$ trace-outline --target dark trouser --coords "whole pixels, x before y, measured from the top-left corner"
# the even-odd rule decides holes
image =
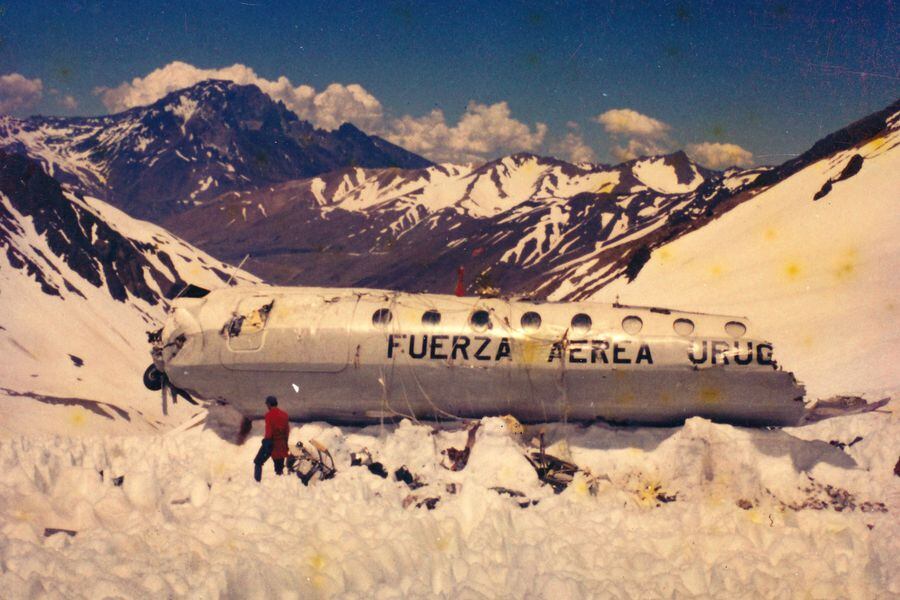
[[[261,482],[262,470],[262,466],[271,456],[273,444],[272,439],[263,439],[259,450],[254,460],[254,477],[257,482]],[[285,461],[285,458],[273,458],[274,470],[277,475],[282,475]]]

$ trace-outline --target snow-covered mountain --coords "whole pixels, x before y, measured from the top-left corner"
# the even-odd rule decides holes
[[[745,171],[727,175],[697,166],[682,151],[670,155],[640,159],[617,165],[573,165],[559,160],[530,154],[515,154],[477,166],[440,165],[418,170],[352,168],[251,191],[230,193],[162,222],[167,227],[223,259],[238,261],[249,253],[248,268],[268,280],[289,283],[387,286],[413,290],[444,291],[452,289],[456,267],[463,264],[474,274],[490,270],[506,292],[529,291],[556,261],[620,243],[623,239],[646,234],[666,224],[670,214],[687,221],[704,212],[722,190],[739,190],[762,171]]]
[[[352,168],[250,191],[229,193],[163,222],[165,226],[222,259],[237,262],[249,254],[248,269],[271,281],[294,284],[363,285],[436,292],[453,290],[457,266],[466,266],[470,292],[487,282],[505,293],[569,299],[588,298],[614,281],[632,279],[657,248],[706,225],[820,160],[849,161],[842,152],[889,134],[891,117],[900,110],[897,103],[834,133],[797,158],[780,166],[712,172],[695,165],[683,153],[639,159],[618,165],[572,165],[559,160],[527,154],[509,156],[478,166],[439,165],[417,170]],[[821,197],[830,190],[829,176],[822,180],[813,194]],[[842,177],[851,177],[863,157],[854,160]]]
[[[804,384],[811,399],[839,394],[868,392],[873,400],[900,386],[900,331],[897,327],[900,272],[900,110],[882,116],[884,127],[876,128],[874,119],[855,124],[865,134],[853,137],[846,130],[816,146],[803,159],[787,165],[794,172],[726,214],[681,238],[659,244],[631,283],[620,277],[601,289],[594,298],[644,304],[658,303],[704,311],[744,314],[752,318],[754,325],[772,337],[780,356]],[[586,272],[580,280],[570,275],[570,286],[556,289],[554,297],[565,297],[604,274]]]
[[[227,191],[315,175],[346,166],[419,168],[432,163],[376,136],[368,136],[349,123],[332,132],[316,129],[254,86],[211,80],[171,93],[151,105],[103,117],[80,118],[32,117],[23,120],[0,115],[0,149],[25,154],[40,161],[49,174],[77,189],[103,199],[137,217],[157,219]]]
[[[40,430],[40,421],[52,412],[66,411],[72,428],[88,427],[92,431],[103,431],[105,426],[115,429],[116,421],[129,420],[136,427],[151,427],[160,417],[160,396],[144,389],[139,376],[150,361],[145,331],[158,328],[166,306],[165,297],[188,282],[208,288],[224,286],[229,279],[250,283],[257,279],[214,259],[158,227],[132,218],[99,200],[67,192],[35,162],[18,155],[0,152],[0,352],[0,397],[4,398],[0,418],[0,431]]]

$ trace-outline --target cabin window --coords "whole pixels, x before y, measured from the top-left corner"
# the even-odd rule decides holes
[[[477,310],[470,316],[470,324],[472,328],[478,331],[483,331],[492,327],[489,313],[485,310]]]
[[[731,321],[725,324],[725,329],[726,333],[732,337],[736,338],[740,338],[745,334],[747,330],[746,326],[742,323],[735,321]]]
[[[681,336],[688,336],[692,334],[694,330],[695,326],[693,322],[689,319],[680,318],[675,320],[673,324],[673,328],[676,333]]]
[[[641,331],[643,326],[643,322],[641,318],[637,316],[632,315],[624,318],[622,322],[622,327],[624,331],[630,335],[636,335]]]
[[[382,308],[375,311],[372,317],[372,322],[375,327],[382,328],[386,328],[392,321],[392,314],[390,310],[386,308]]]
[[[521,327],[527,332],[532,332],[536,331],[541,327],[542,321],[541,316],[536,312],[530,311],[523,314],[520,320]]]
[[[580,334],[588,333],[592,326],[592,320],[590,316],[583,313],[579,313],[574,316],[571,321],[571,328],[573,333]]]
[[[422,325],[430,327],[434,327],[440,324],[441,320],[441,314],[436,310],[428,310],[423,314],[422,319]]]

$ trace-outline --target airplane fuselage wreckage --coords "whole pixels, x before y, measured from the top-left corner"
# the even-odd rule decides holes
[[[160,382],[199,398],[232,406],[247,417],[262,417],[265,396],[275,395],[292,419],[364,424],[398,416],[425,419],[471,418],[509,414],[522,421],[599,420],[624,423],[673,424],[692,416],[755,425],[797,424],[804,411],[803,390],[792,374],[777,367],[771,344],[755,337],[747,319],[662,309],[582,302],[540,302],[358,289],[255,287],[226,288],[175,300],[164,328],[151,338],[154,363],[144,375],[149,388],[159,390]]]

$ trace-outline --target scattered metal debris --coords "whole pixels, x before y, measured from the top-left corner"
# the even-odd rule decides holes
[[[422,482],[419,476],[411,473],[407,467],[405,464],[394,472],[394,476],[395,480],[404,482],[410,489],[414,490],[425,486],[426,484]]]
[[[812,423],[835,417],[877,411],[889,403],[890,398],[885,398],[871,403],[860,397],[854,396],[836,396],[826,400],[820,400],[812,408],[808,409],[803,418],[803,423]]]
[[[404,509],[414,504],[416,508],[420,508],[424,506],[429,510],[434,510],[437,504],[440,500],[440,497],[429,497],[422,499],[416,495],[410,494],[404,498],[402,505]]]
[[[851,442],[847,443],[841,442],[837,440],[833,440],[829,441],[830,445],[840,448],[841,450],[845,450],[847,448],[851,447],[855,444],[864,439],[862,436],[856,436]]]
[[[43,532],[44,537],[49,537],[55,534],[60,533],[66,534],[70,537],[76,536],[78,532],[74,530],[65,529],[61,528],[56,528],[46,527]]]
[[[810,495],[803,502],[785,503],[781,502],[782,506],[797,511],[805,509],[823,510],[831,508],[837,512],[860,510],[865,513],[877,512],[884,513],[888,512],[886,505],[882,502],[865,501],[859,502],[854,494],[845,489],[826,484],[819,483],[815,479],[808,475],[809,485],[801,490]]]
[[[382,478],[387,478],[388,474],[382,462],[374,461],[369,450],[364,447],[361,451],[351,453],[351,466],[366,466],[370,472]]]
[[[477,423],[469,428],[466,446],[461,450],[452,447],[442,450],[441,454],[447,457],[449,464],[447,464],[442,460],[441,465],[445,468],[452,471],[460,471],[464,469],[467,464],[472,448],[474,445],[477,431],[481,423]]]
[[[313,438],[309,442],[316,452],[315,456],[300,440],[296,445],[299,454],[290,454],[287,459],[286,464],[289,472],[295,473],[304,485],[308,486],[311,481],[316,480],[321,481],[333,478],[337,474],[333,458],[327,448]]]
[[[525,494],[519,491],[504,487],[498,486],[489,488],[501,495],[506,495],[514,499],[524,499],[522,500],[517,500],[517,503],[520,508],[526,508],[538,504],[540,500],[531,500],[526,497]]]
[[[538,450],[525,455],[535,469],[541,481],[550,485],[557,494],[561,493],[572,481],[579,468],[575,464],[545,453],[545,444],[544,435],[542,431],[532,444],[538,446]]]

